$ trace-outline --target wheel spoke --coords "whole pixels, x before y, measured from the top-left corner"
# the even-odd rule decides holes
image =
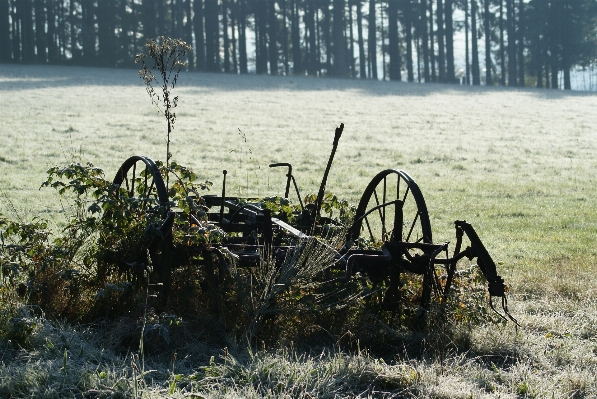
[[[135,195],[135,180],[137,177],[137,164],[136,161],[133,165],[133,178],[131,181],[131,188],[130,197],[134,197]]]
[[[147,192],[147,195],[144,197],[149,200],[150,197],[154,188],[155,184],[156,183],[152,180],[151,184]]]
[[[374,190],[375,207],[378,207],[377,212],[379,214],[379,218],[381,223],[381,229],[382,229],[380,238],[383,240],[385,236],[385,206],[380,207],[379,196],[378,198],[377,190]],[[385,197],[385,192],[383,195],[384,199]],[[385,202],[385,201],[381,203],[382,204],[386,203]]]
[[[145,200],[143,204],[142,205],[142,210],[145,210],[149,197],[149,191],[147,183],[148,183],[148,177],[149,173],[147,167],[147,165],[144,172],[144,184],[143,197]],[[152,183],[153,185],[153,181],[152,179]]]
[[[410,185],[409,187],[408,185],[403,198],[402,201],[405,202],[406,198],[408,195],[410,191]]]
[[[411,235],[414,229],[416,223],[419,217],[419,212],[417,212],[414,218],[409,231],[408,235],[405,240],[407,242],[409,242]]]
[[[384,241],[388,241],[388,237],[386,223],[386,206],[384,206],[382,210],[382,240]],[[383,202],[381,203],[385,204],[386,203],[387,193],[387,177],[384,177],[383,182]]]
[[[365,223],[369,232],[370,237],[372,242],[376,241],[374,236],[370,225],[367,217],[365,217]]]

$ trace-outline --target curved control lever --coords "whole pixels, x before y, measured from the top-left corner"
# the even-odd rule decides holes
[[[288,167],[287,180],[287,181],[284,198],[288,198],[289,194],[290,184],[292,177],[292,165],[289,163],[273,163],[269,165],[270,168],[279,167]]]
[[[269,165],[270,168],[279,167],[288,167],[287,177],[287,181],[285,190],[285,194],[284,198],[288,198],[289,194],[291,180],[294,185],[299,202],[301,207],[302,212],[304,208],[300,194],[296,181],[292,173],[292,165],[289,163],[273,163]]]

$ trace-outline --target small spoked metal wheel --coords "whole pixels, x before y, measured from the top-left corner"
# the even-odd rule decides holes
[[[115,193],[113,206],[107,209],[104,215],[105,222],[111,225],[110,234],[105,236],[106,244],[114,247],[114,259],[127,274],[131,274],[133,280],[144,280],[143,273],[151,263],[154,267],[151,276],[152,283],[163,283],[162,291],[168,290],[171,271],[165,259],[171,256],[171,245],[173,213],[169,211],[169,200],[167,191],[158,165],[149,158],[144,156],[132,156],[121,165],[112,182],[118,189]]]
[[[378,299],[383,309],[392,310],[407,308],[415,309],[419,306],[425,306],[429,303],[431,286],[434,273],[429,262],[420,264],[412,259],[425,259],[425,244],[432,244],[432,232],[428,213],[424,198],[416,182],[405,171],[389,169],[378,173],[368,185],[362,196],[356,211],[354,223],[349,233],[354,246],[386,251],[386,246],[394,243],[403,251],[398,255],[394,252],[391,261],[365,265],[364,271],[371,276],[385,276],[379,284],[384,297]]]
[[[126,193],[130,204],[141,211],[157,207],[161,207],[165,210],[168,205],[168,194],[161,174],[158,166],[149,158],[142,156],[132,156],[123,163],[116,174],[112,184],[120,186]]]

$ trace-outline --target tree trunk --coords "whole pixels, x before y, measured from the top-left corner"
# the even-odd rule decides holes
[[[404,12],[405,19],[404,24],[405,35],[406,45],[406,56],[407,78],[408,82],[414,82],[413,60],[412,37],[412,7],[411,0],[406,0],[404,3],[405,7]]]
[[[385,36],[386,36],[384,28],[384,19],[383,4],[380,4],[380,34],[381,40],[382,62],[382,80],[385,81],[386,79],[386,43]]]
[[[515,27],[516,29],[515,16],[514,6],[513,4],[514,0],[506,0],[507,10],[507,23],[508,45],[508,86],[517,86],[516,61],[516,34]]]
[[[95,64],[96,54],[95,44],[96,36],[95,31],[94,8],[93,0],[82,0],[82,34],[83,56],[83,60],[84,64],[89,65]]]
[[[116,9],[113,0],[103,0],[98,2],[97,14],[98,36],[98,60],[100,65],[114,67],[116,63],[114,48],[117,48],[115,33],[115,21]]]
[[[213,5],[214,15],[213,19],[214,23],[214,38],[215,58],[216,72],[221,72],[221,66],[222,62],[221,58],[220,37],[220,8],[218,5],[218,0],[214,0],[214,7]]]
[[[289,74],[289,49],[288,36],[289,38],[287,15],[287,0],[279,0],[282,5],[283,25],[283,55],[284,71],[286,76],[290,75]]]
[[[298,0],[292,0],[291,5],[291,28],[292,50],[293,74],[298,76],[303,74],[302,56],[300,42],[300,32],[299,9]],[[308,16],[305,12],[305,18]],[[310,28],[310,26],[307,26],[306,29]],[[309,21],[305,21],[306,23]]]
[[[464,17],[465,27],[465,77],[464,81],[465,85],[470,85],[471,81],[470,80],[470,63],[469,40],[469,10],[468,8],[469,0],[464,0],[464,13],[465,13]]]
[[[205,52],[206,48],[204,30],[204,17],[203,0],[194,0],[193,7],[194,11],[193,26],[194,24],[195,44],[196,66],[196,70],[204,71],[206,67],[206,56]]]
[[[230,56],[230,41],[228,31],[228,13],[229,9],[227,0],[222,0],[221,4],[222,10],[222,23],[223,27],[222,34],[223,32],[224,56],[224,72],[229,74],[231,69]]]
[[[21,10],[19,13],[21,24],[21,35],[22,57],[22,61],[25,63],[34,63],[36,58],[35,53],[35,38],[33,18],[33,9],[32,0],[20,0],[18,6]]]
[[[362,4],[360,0],[356,0],[357,12],[357,33],[358,37],[359,57],[359,63],[360,77],[365,80],[367,77],[366,59],[364,45],[363,31],[362,22],[363,18],[362,11]]]
[[[204,6],[205,14],[205,39],[206,61],[206,71],[212,72],[216,70],[215,61],[215,52],[214,21],[214,14],[213,7],[214,0],[205,0]]]
[[[311,47],[312,51],[313,63],[315,71],[315,76],[321,76],[322,72],[322,58],[323,50],[324,46],[322,36],[322,31],[325,26],[325,22],[321,23],[320,12],[315,3],[315,0],[312,0],[314,19],[313,27],[314,29],[314,36],[315,40]],[[310,35],[309,36],[309,40],[313,40]]]
[[[333,70],[333,75],[337,77],[346,77],[347,75],[346,49],[345,26],[345,0],[333,0],[333,23],[332,27],[333,35],[333,57],[334,61]]]
[[[484,0],[484,19],[485,41],[485,57],[486,79],[486,85],[489,86],[493,85],[492,76],[491,48],[491,40],[490,17],[491,17],[489,5],[489,0]]]
[[[518,86],[523,87],[525,86],[524,49],[524,31],[525,27],[524,20],[524,7],[523,0],[519,0],[518,13],[518,43],[517,47],[518,53]]]
[[[506,86],[506,69],[505,52],[504,29],[503,5],[503,0],[499,0],[500,18],[499,24],[500,34],[500,69],[501,67],[500,74],[500,83],[502,86]]]
[[[216,31],[219,31],[219,19],[218,4],[217,0],[205,0],[205,27],[206,49],[206,70],[212,72],[219,71],[220,67],[218,61],[219,55],[215,55],[219,52],[219,41],[216,35]]]
[[[433,6],[434,0],[429,0],[429,21],[430,43],[430,53],[431,75],[431,82],[437,82],[436,64],[435,57],[435,42],[434,38],[436,37],[436,33],[434,30]]]
[[[156,37],[156,18],[157,20],[156,11],[156,0],[143,0],[142,5],[142,17],[143,33],[144,39],[152,39]]]
[[[47,22],[43,0],[35,0],[35,32],[36,54],[36,59],[38,63],[47,63],[46,37],[45,26]],[[7,10],[5,15],[8,16],[8,5],[5,0],[0,0],[0,4],[5,2]],[[0,45],[1,47],[4,40],[0,36]],[[8,31],[9,26],[7,20],[5,26]],[[5,40],[8,45],[10,41],[7,36]],[[6,54],[10,55],[10,49]],[[2,10],[0,10],[0,15],[2,15]],[[1,17],[2,21],[5,18]],[[0,29],[4,29],[1,26]],[[0,54],[2,51],[0,48]],[[1,20],[0,24],[2,24]]]
[[[12,37],[13,59],[14,62],[21,62],[21,23],[19,13],[20,13],[19,9],[13,6],[11,15],[12,23]]]
[[[120,17],[120,46],[120,58],[117,62],[120,66],[127,65],[130,55],[129,47],[130,45],[129,28],[130,30],[129,17],[127,10],[127,6],[128,0],[120,0],[120,9],[117,8],[117,12]],[[71,33],[73,37],[71,41],[71,47],[75,48],[74,47],[76,41],[72,32],[74,24],[71,23]],[[74,19],[74,15],[70,17]],[[177,37],[182,38],[182,35]]]
[[[472,41],[472,67],[473,85],[480,85],[480,76],[478,54],[478,44],[477,15],[477,0],[471,0],[471,25],[472,33],[471,31]]]
[[[356,66],[354,52],[355,54],[354,41],[354,36],[353,5],[353,0],[349,0],[349,44],[350,42],[349,49],[349,59],[348,57],[350,71],[350,75],[352,78],[356,78]]]
[[[415,42],[417,59],[417,77],[418,83],[421,83],[422,79],[421,68],[421,61],[420,63],[421,57],[421,49],[420,36],[417,34],[415,38]],[[418,28],[414,31],[418,33]]]
[[[161,0],[156,0],[157,4],[157,15],[158,13],[157,22],[157,31],[156,36],[168,36],[167,19],[167,12],[165,2]]]
[[[305,4],[305,13],[304,15],[306,28],[305,31],[306,38],[305,42],[308,43],[306,51],[307,71],[309,76],[316,76],[318,68],[317,49],[316,47],[317,43],[315,20],[315,5],[313,0],[307,0]]]
[[[175,9],[176,32],[176,38],[180,39],[184,39],[184,28],[183,24],[184,14],[183,0],[176,0]]]
[[[332,58],[331,31],[332,27],[331,18],[331,14],[329,8],[329,4],[325,3],[322,10],[323,12],[324,23],[323,24],[323,35],[326,57],[326,75],[328,76],[333,75],[332,66]]]
[[[236,35],[239,28],[238,21],[238,5],[237,0],[231,0],[230,12],[231,18],[231,33],[232,49],[232,53],[233,73],[238,74],[237,38]]]
[[[256,60],[256,70],[257,74],[267,74],[268,70],[267,65],[268,61],[267,40],[267,4],[263,1],[254,3],[255,11],[256,39],[257,45],[256,49],[257,53]]]
[[[10,24],[10,10],[8,0],[0,0],[0,62],[8,62],[12,61],[12,44],[10,40],[11,27]]]
[[[376,4],[375,0],[369,0],[369,17],[368,40],[368,49],[369,57],[370,71],[369,76],[376,80],[378,79],[377,68],[377,56],[376,13]]]
[[[455,76],[454,57],[454,37],[453,30],[453,6],[452,4],[453,0],[445,0],[445,30],[446,60],[447,64],[446,73],[447,74],[446,79],[448,83],[454,83],[456,80]]]
[[[561,55],[559,50],[558,52],[558,43],[561,36],[560,26],[559,22],[560,16],[560,11],[553,1],[550,5],[549,14],[550,12],[549,23],[550,54],[551,83],[551,89],[559,89],[558,79],[559,63],[558,59]]]
[[[561,47],[561,51],[562,57],[561,57],[565,90],[571,90],[571,78],[570,74],[571,64],[571,56],[569,28],[571,23],[572,23],[568,6],[567,1],[565,1],[563,5],[561,15],[560,22],[561,40],[562,44]]]
[[[246,10],[246,0],[239,0],[239,12],[238,16],[239,22],[239,66],[241,74],[248,74],[248,68],[246,42],[246,17],[247,19]]]
[[[541,38],[539,34],[536,34],[534,39],[535,41],[535,55],[533,58],[533,66],[535,73],[537,77],[536,86],[538,88],[543,88],[543,44]]]
[[[71,60],[71,61],[75,63],[80,63],[80,52],[78,46],[78,40],[77,33],[79,22],[80,22],[76,12],[75,3],[73,0],[71,0],[70,3],[69,15],[70,33]]]
[[[389,51],[390,62],[389,69],[389,79],[395,81],[401,81],[401,69],[400,48],[398,28],[398,4],[394,1],[390,1],[387,8],[388,16]]]
[[[268,3],[269,8],[268,12],[269,26],[269,55],[270,75],[278,75],[278,52],[277,35],[278,25],[275,4],[275,0],[269,0]]]
[[[427,0],[421,0],[420,7],[420,27],[422,44],[423,60],[423,72],[425,83],[430,82],[429,54],[429,37],[427,27]]]
[[[184,5],[185,9],[186,18],[186,22],[184,26],[184,33],[185,41],[193,48],[193,32],[192,9],[192,5],[190,0],[186,0]],[[186,57],[188,61],[189,66],[189,70],[195,70],[195,60],[194,53],[190,52],[192,53],[187,53]],[[133,39],[136,36],[133,31]],[[133,15],[135,14],[133,11]]]
[[[59,51],[57,47],[56,38],[56,20],[55,5],[54,0],[46,0],[47,20],[47,33],[46,40],[48,48],[48,63],[57,63],[59,58]]]
[[[437,0],[436,19],[437,17],[437,31],[438,53],[438,60],[439,82],[442,83],[446,82],[445,55],[445,51],[444,40],[445,36],[443,16],[444,15],[443,6],[443,0]]]

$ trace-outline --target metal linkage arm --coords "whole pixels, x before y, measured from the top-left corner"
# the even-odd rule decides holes
[[[471,246],[467,249],[470,254],[470,258],[477,257],[477,263],[488,282],[488,289],[490,297],[490,308],[504,319],[507,320],[501,313],[497,312],[493,305],[492,299],[494,296],[502,298],[502,308],[506,316],[517,325],[520,325],[515,318],[508,312],[506,293],[506,287],[503,278],[497,274],[497,269],[495,264],[473,227],[472,225],[462,220],[457,220],[455,224],[456,229],[464,232],[470,240]]]

